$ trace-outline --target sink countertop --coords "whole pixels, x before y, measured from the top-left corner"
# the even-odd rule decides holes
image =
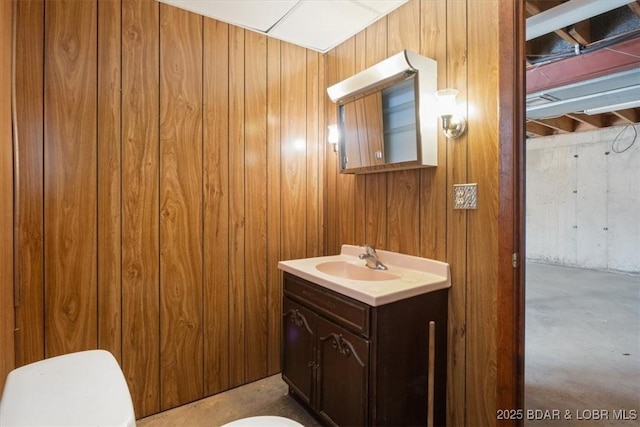
[[[359,254],[364,253],[364,248],[352,245],[343,245],[339,255],[328,256],[281,261],[278,264],[278,268],[326,288],[365,303],[371,306],[379,306],[429,292],[447,288],[451,286],[449,264],[439,261],[381,250],[377,250],[379,260],[387,266],[388,270],[379,271],[393,274],[399,277],[388,280],[354,280],[336,276],[319,271],[315,266],[330,261],[342,261],[367,268],[364,261],[358,258]]]

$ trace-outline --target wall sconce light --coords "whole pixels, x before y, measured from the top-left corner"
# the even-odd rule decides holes
[[[329,131],[328,136],[328,142],[333,145],[333,150],[334,152],[338,152],[339,133],[337,125],[333,124],[335,125],[332,125],[328,126]]]
[[[455,89],[447,88],[436,92],[436,96],[438,103],[439,114],[441,119],[442,127],[444,133],[448,138],[455,139],[461,136],[466,131],[466,121],[463,115],[460,114],[458,106],[456,102],[456,97],[459,91]]]

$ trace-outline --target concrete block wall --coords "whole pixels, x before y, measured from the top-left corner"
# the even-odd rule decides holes
[[[529,260],[594,269],[616,271],[640,274],[640,125],[607,128],[603,130],[552,136],[527,140],[526,181],[526,255]]]

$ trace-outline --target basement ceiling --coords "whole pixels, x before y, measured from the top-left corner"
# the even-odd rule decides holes
[[[528,0],[526,4],[527,20],[527,70],[526,122],[527,137],[545,136],[640,122],[640,2],[635,0],[570,0],[566,1]]]
[[[271,37],[323,53],[333,48],[403,4],[409,0],[157,0],[162,2],[231,24],[267,35]]]

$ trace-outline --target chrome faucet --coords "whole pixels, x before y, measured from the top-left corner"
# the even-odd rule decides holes
[[[374,247],[370,245],[364,245],[365,253],[359,255],[359,258],[366,261],[366,266],[372,269],[383,270],[387,270],[387,266],[380,262],[378,258],[377,253]]]

